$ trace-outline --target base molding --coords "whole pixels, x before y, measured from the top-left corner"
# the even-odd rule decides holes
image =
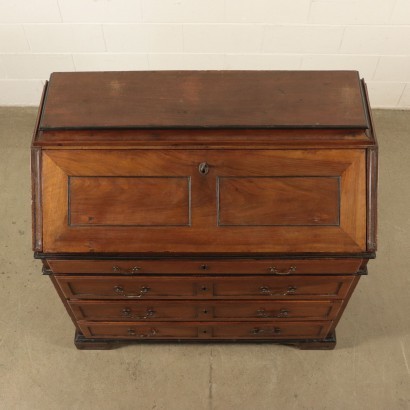
[[[146,343],[230,343],[266,343],[284,345],[295,347],[304,350],[333,350],[336,345],[336,336],[335,332],[330,333],[325,339],[292,339],[272,340],[262,339],[258,340],[252,339],[195,339],[126,339],[113,339],[87,338],[77,330],[74,338],[74,345],[80,350],[108,350],[117,348],[126,345]]]

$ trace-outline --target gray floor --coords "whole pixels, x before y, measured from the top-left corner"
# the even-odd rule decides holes
[[[47,277],[40,275],[40,263],[32,258],[31,239],[29,145],[36,112],[34,108],[1,108],[0,116],[0,409],[208,409],[410,409],[410,403],[410,184],[410,111],[374,111],[380,147],[379,244],[378,258],[369,264],[369,276],[362,279],[338,327],[338,344],[335,351],[303,351],[276,345],[134,345],[111,351],[77,351],[73,345],[73,326]]]

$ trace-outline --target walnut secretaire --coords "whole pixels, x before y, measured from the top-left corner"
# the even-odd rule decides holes
[[[376,250],[377,144],[374,135],[366,89],[357,72],[349,71],[169,71],[143,72],[54,73],[45,88],[32,145],[33,201],[33,249],[41,260],[76,327],[75,345],[79,348],[106,348],[133,341],[262,341],[290,344],[305,348],[329,349],[335,346],[335,328],[358,281]]]

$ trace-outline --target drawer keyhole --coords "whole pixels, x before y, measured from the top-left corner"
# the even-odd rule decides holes
[[[201,175],[204,175],[208,174],[209,170],[209,165],[205,162],[203,162],[199,164],[198,169],[198,170]]]

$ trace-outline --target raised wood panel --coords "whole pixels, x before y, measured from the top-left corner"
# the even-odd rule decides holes
[[[190,181],[188,177],[69,177],[69,225],[130,226],[134,225],[141,226],[186,226],[190,224]]]
[[[250,178],[224,177],[218,178],[218,226],[270,226],[279,225],[288,226],[307,225],[324,226],[328,225],[338,226],[340,217],[340,177],[325,177],[254,177]]]
[[[362,252],[366,250],[366,182],[364,150],[279,150],[246,152],[239,150],[175,150],[171,151],[151,150],[46,150],[43,156],[43,252],[140,252],[231,253],[248,252],[252,253],[301,252]],[[133,226],[111,225],[106,228],[102,226],[69,226],[68,221],[68,177],[124,177],[191,178],[191,226]],[[265,177],[321,179],[340,180],[340,226],[282,226],[218,226],[217,180],[223,178],[243,178],[257,178]],[[210,171],[205,175],[199,174],[198,165],[206,161]],[[329,211],[333,207],[332,200],[318,205],[321,210]],[[308,216],[300,217],[310,220],[309,211]],[[316,191],[315,196],[322,197]],[[336,190],[329,188],[334,194]]]

